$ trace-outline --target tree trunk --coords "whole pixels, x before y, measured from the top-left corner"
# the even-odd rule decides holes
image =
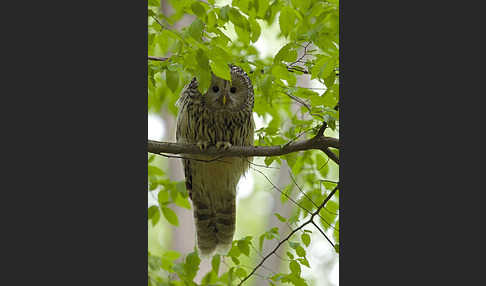
[[[171,226],[172,236],[172,244],[171,249],[182,254],[178,261],[182,261],[186,255],[194,250],[196,237],[194,220],[193,215],[193,209],[188,210],[180,207],[175,207],[174,210],[178,217],[179,221],[179,226],[177,227]],[[175,134],[176,124],[174,116],[166,110],[162,110],[162,118],[164,119],[167,132],[164,140],[168,142],[175,142]],[[180,181],[184,180],[183,167],[180,159],[168,159],[169,169],[169,177],[171,181]],[[205,259],[201,259],[200,269],[195,278],[195,282],[200,282],[202,278],[211,268],[210,260]],[[174,24],[170,29],[179,30],[182,28],[191,24],[195,17],[191,15],[185,15],[182,19]],[[164,15],[170,16],[174,11],[167,0],[161,0],[161,10]]]

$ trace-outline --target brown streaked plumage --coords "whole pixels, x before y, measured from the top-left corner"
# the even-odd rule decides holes
[[[231,72],[231,82],[224,80],[213,75],[211,84],[207,92],[203,96],[197,89],[198,83],[195,77],[184,90],[178,102],[179,109],[176,136],[177,142],[197,144],[202,150],[213,144],[219,148],[226,148],[233,145],[238,146],[248,146],[253,145],[254,131],[254,124],[252,113],[254,102],[254,94],[251,82],[247,75],[240,67],[230,66]],[[229,249],[234,235],[236,218],[236,187],[240,177],[248,170],[250,158],[226,157],[212,162],[204,162],[187,159],[183,159],[186,186],[192,201],[196,226],[198,248],[202,255],[209,255],[216,250],[223,253]],[[198,155],[191,155],[185,154],[184,158],[190,158],[207,160],[214,159],[214,156]]]

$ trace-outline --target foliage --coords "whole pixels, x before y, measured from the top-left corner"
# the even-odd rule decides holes
[[[233,0],[231,5],[218,5],[215,0],[205,2],[194,0],[168,0],[175,12],[170,16],[160,13],[160,0],[148,0],[148,55],[156,57],[168,57],[162,61],[148,61],[148,108],[150,112],[158,112],[162,107],[175,116],[177,112],[176,101],[185,85],[196,75],[200,91],[204,92],[209,86],[212,72],[222,78],[229,79],[228,63],[233,63],[243,68],[251,78],[255,91],[255,115],[265,120],[265,127],[256,130],[255,145],[281,145],[297,138],[310,138],[316,134],[322,122],[326,122],[332,134],[337,135],[340,111],[336,108],[339,100],[339,5],[338,0],[321,1],[315,0]],[[286,217],[276,214],[277,218],[295,228],[312,213],[336,185],[328,180],[333,163],[321,151],[308,151],[280,156],[265,158],[264,163],[268,166],[286,161],[296,180],[282,190],[281,203],[290,203],[289,197],[298,197],[292,216]],[[280,240],[281,231],[277,228],[271,228],[257,237],[247,236],[234,242],[227,255],[216,255],[211,260],[212,269],[201,281],[201,285],[227,285],[236,284],[248,275],[252,269],[242,265],[241,260],[258,262],[256,251],[261,250],[264,240]],[[157,204],[148,208],[149,223],[156,226],[162,218],[171,225],[178,226],[179,222],[173,206],[190,209],[191,205],[183,182],[173,182],[155,162],[154,155],[148,157],[148,192],[158,191]],[[169,250],[161,255],[149,253],[149,285],[196,285],[194,278],[199,268],[200,259],[196,250],[188,255]],[[308,285],[302,277],[302,267],[310,268],[306,250],[312,242],[308,230],[293,236],[288,242],[288,272],[278,273],[268,278],[269,284],[288,283],[295,285]],[[316,221],[326,233],[330,233],[338,252],[339,236],[339,202],[337,193],[321,211]],[[255,47],[263,30],[276,22],[285,43],[273,58],[262,58]],[[302,74],[326,87],[322,89],[312,89],[299,86],[297,78]],[[179,31],[168,28],[187,14],[194,15],[192,23]],[[295,112],[296,97],[306,104],[297,104],[300,112]],[[225,272],[220,271],[220,265],[224,262],[228,266]]]

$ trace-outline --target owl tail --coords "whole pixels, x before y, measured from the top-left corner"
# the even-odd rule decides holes
[[[225,254],[230,249],[235,229],[235,223],[236,213],[234,192],[230,193],[220,194],[218,196],[206,201],[195,198],[193,198],[194,216],[196,224],[197,242],[199,250],[202,256],[209,256],[215,251],[221,254]]]

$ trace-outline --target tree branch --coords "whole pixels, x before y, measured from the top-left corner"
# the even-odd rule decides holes
[[[331,192],[326,198],[323,202],[311,216],[307,221],[287,235],[288,236],[281,241],[280,241],[276,247],[260,261],[260,262],[245,278],[241,280],[238,286],[242,285],[242,283],[251,277],[263,264],[271,255],[275,253],[282,244],[290,239],[294,233],[295,233],[301,229],[305,226],[310,223],[314,224],[313,218],[314,220],[314,218],[339,188],[339,183]]]
[[[162,57],[148,56],[148,60],[159,61],[165,61],[169,59],[168,57]]]
[[[161,153],[180,154],[193,154],[216,155],[223,157],[231,156],[236,157],[255,157],[262,156],[266,157],[271,156],[278,156],[300,151],[315,149],[323,151],[330,147],[335,148],[339,148],[339,140],[334,138],[322,136],[316,136],[310,139],[296,141],[289,144],[272,146],[233,146],[225,150],[218,149],[214,146],[209,147],[203,151],[195,144],[187,144],[179,143],[161,142],[148,140],[148,152],[160,155]],[[329,158],[339,164],[339,160],[335,156]]]

